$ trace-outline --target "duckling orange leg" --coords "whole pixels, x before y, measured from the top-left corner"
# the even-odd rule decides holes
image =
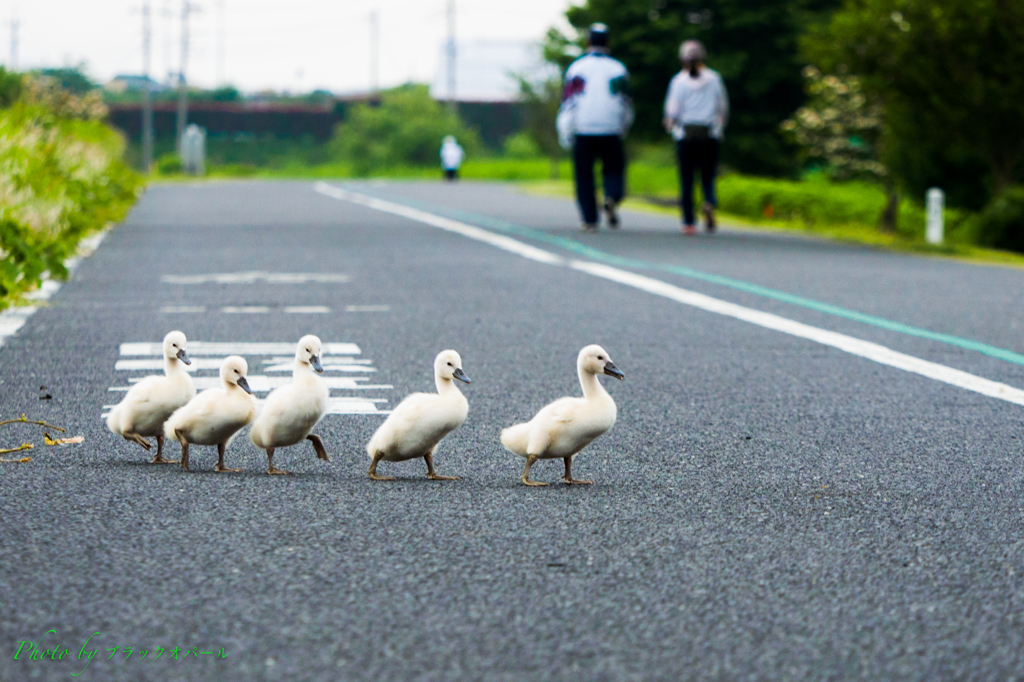
[[[181,467],[187,471],[189,471],[189,445],[178,430],[175,430],[175,434],[181,445],[182,450],[181,461]]]
[[[424,456],[428,469],[427,477],[431,480],[457,480],[460,478],[456,476],[442,476],[437,474],[434,469],[432,452]]]
[[[215,467],[215,471],[220,472],[238,472],[242,471],[241,469],[225,467],[223,461],[226,448],[225,444],[218,444],[218,462]]]
[[[157,449],[157,453],[150,463],[159,464],[167,464],[178,463],[178,460],[170,460],[163,458],[162,451],[165,440],[164,435],[156,435]]]
[[[318,458],[325,461],[329,461],[329,458],[325,448],[321,440],[318,436],[312,434],[307,436],[307,440],[310,440]]]
[[[532,466],[539,459],[537,455],[528,455],[524,471],[521,477],[521,481],[528,486],[547,486],[548,484],[544,482],[533,481],[529,479],[529,473]]]
[[[376,470],[378,463],[383,457],[383,453],[378,451],[373,457],[369,470],[369,475],[372,480],[383,481],[395,480],[394,477],[381,476],[376,473]]]
[[[271,475],[287,475],[291,473],[290,471],[283,470],[275,468],[272,463],[273,453],[274,455],[275,448],[267,448],[268,460],[268,469],[267,473]]]
[[[565,472],[563,479],[567,484],[592,484],[595,482],[591,480],[585,480],[573,479],[571,474],[572,456],[564,458]]]

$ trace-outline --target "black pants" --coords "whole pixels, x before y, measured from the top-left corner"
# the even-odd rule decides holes
[[[684,139],[677,142],[677,157],[681,186],[681,205],[684,225],[694,225],[693,190],[695,168],[700,171],[704,201],[717,206],[714,181],[717,171],[719,148],[719,140],[712,138],[703,139]]]
[[[601,159],[604,193],[605,197],[620,202],[624,195],[625,158],[621,138],[617,135],[576,135],[573,150],[574,169],[577,200],[585,223],[595,225],[598,221],[598,211],[596,203],[594,180],[594,164],[597,159]]]
[[[451,181],[457,179],[458,175],[458,169],[444,169],[444,176],[446,180]]]

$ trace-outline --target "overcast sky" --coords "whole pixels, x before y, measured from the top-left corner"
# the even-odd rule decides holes
[[[199,10],[190,16],[191,42],[188,69],[189,81],[201,86],[216,86],[221,78],[247,92],[269,89],[297,92],[323,88],[338,92],[362,91],[368,88],[370,77],[369,16],[374,9],[379,13],[380,55],[380,83],[385,87],[409,81],[433,81],[446,31],[445,0],[195,0]],[[141,7],[144,0],[0,0],[0,63],[11,65],[11,17],[19,18],[18,65],[21,69],[85,63],[88,74],[101,83],[120,73],[140,73],[142,68]],[[457,40],[539,40],[551,25],[567,28],[563,15],[571,0],[456,0]],[[153,11],[152,75],[161,81],[179,66],[182,0],[151,0]],[[223,35],[223,60],[218,59],[220,36]]]

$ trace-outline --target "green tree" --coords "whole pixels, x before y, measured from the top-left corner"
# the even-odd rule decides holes
[[[445,135],[454,135],[469,156],[481,149],[480,135],[446,107],[430,97],[427,85],[407,85],[381,92],[379,104],[359,104],[349,110],[346,121],[338,125],[331,143],[332,150],[341,158],[351,162],[355,171],[360,174],[367,174],[375,170],[402,165],[438,165],[440,146]]]
[[[610,51],[631,70],[631,94],[636,108],[635,134],[646,139],[665,139],[661,124],[663,102],[669,81],[679,71],[678,48],[683,39],[697,38],[706,44],[709,54],[708,65],[722,73],[733,108],[722,151],[724,163],[747,173],[792,174],[797,170],[797,152],[780,130],[778,125],[805,101],[800,70],[806,63],[799,53],[798,39],[813,22],[822,20],[826,12],[838,7],[841,0],[591,0],[566,11],[568,20],[583,36],[589,23],[600,21],[610,26]]]
[[[888,200],[879,219],[879,226],[885,231],[895,232],[899,198],[889,171],[880,160],[880,140],[882,132],[882,107],[878,101],[870,99],[864,92],[859,78],[855,76],[824,75],[816,67],[808,66],[803,71],[807,84],[808,102],[781,125],[782,129],[791,134],[802,151],[803,161],[820,165],[829,177],[839,181],[857,179],[879,181],[885,186]]]
[[[84,72],[85,68],[83,63],[76,67],[52,68],[42,69],[38,71],[39,75],[55,79],[59,83],[61,87],[77,95],[82,95],[99,87]]]
[[[803,43],[808,56],[823,69],[858,74],[869,92],[878,96],[884,105],[886,126],[885,161],[907,189],[918,197],[932,184],[945,188],[951,204],[977,209],[990,192],[998,193],[1024,178],[1024,3],[1006,0],[848,0],[829,22],[814,30]]]

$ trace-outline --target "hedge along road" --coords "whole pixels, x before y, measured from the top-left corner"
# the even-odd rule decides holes
[[[0,535],[1,679],[124,679],[425,679],[946,678],[1011,677],[1022,673],[1021,596],[1021,405],[1006,399],[1024,386],[1024,367],[999,356],[674,272],[588,257],[581,247],[638,263],[684,268],[1018,354],[1020,272],[735,230],[684,241],[671,219],[627,213],[622,232],[578,235],[572,204],[486,184],[251,182],[152,187],[129,217],[0,351],[3,414],[44,418],[86,438],[84,444],[31,452],[31,463],[3,465],[5,534]],[[197,378],[210,378],[226,352],[243,352],[265,391],[286,377],[287,344],[315,332],[327,343],[334,412],[318,429],[333,459],[322,464],[304,447],[277,453],[293,477],[267,477],[265,457],[242,438],[229,448],[228,465],[245,467],[244,474],[214,474],[212,452],[196,449],[192,474],[144,464],[146,453],[106,432],[99,415],[152,363],[151,345],[171,328],[183,329],[196,349]],[[627,378],[607,386],[619,405],[619,423],[577,459],[576,475],[596,479],[594,487],[529,489],[517,483],[522,462],[500,448],[497,433],[559,395],[576,394],[575,352],[591,341],[603,344]],[[462,481],[427,482],[421,462],[381,466],[399,481],[371,483],[363,446],[386,411],[411,390],[430,390],[432,356],[447,346],[459,350],[471,378],[469,420],[441,446],[437,469]],[[70,650],[61,661],[13,658],[25,641]],[[539,463],[534,478],[555,482],[560,464]],[[4,426],[4,443],[30,439]],[[512,234],[489,220],[534,231]]]

